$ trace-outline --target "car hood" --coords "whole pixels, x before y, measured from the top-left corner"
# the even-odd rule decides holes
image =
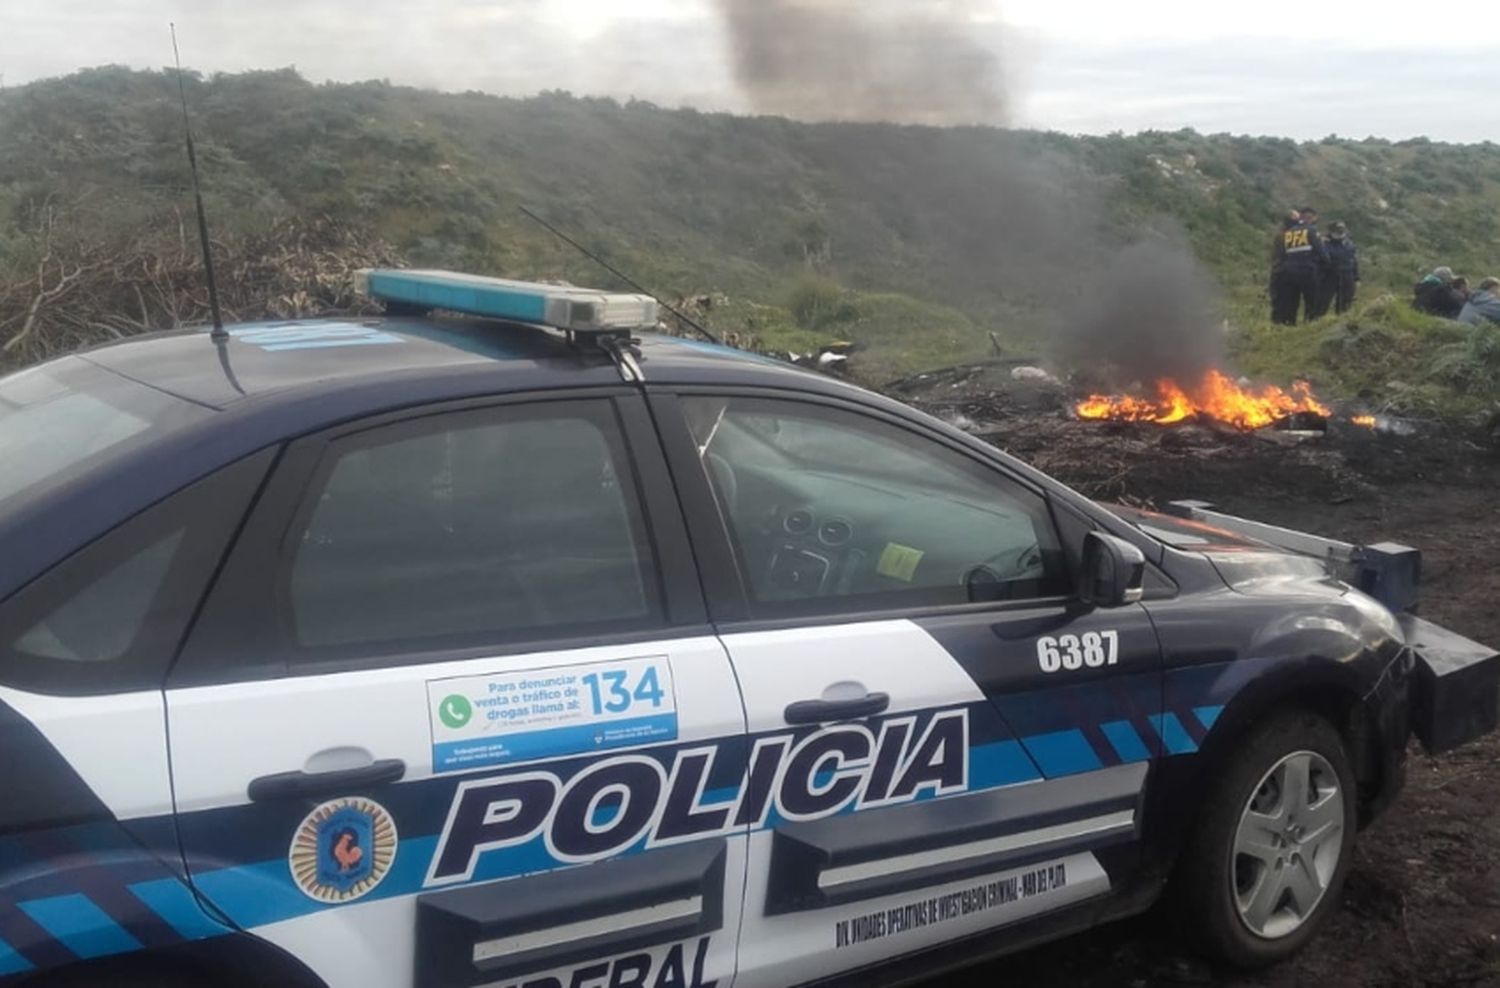
[[[1244,593],[1284,594],[1289,591],[1288,582],[1303,584],[1309,591],[1344,593],[1348,586],[1331,576],[1327,564],[1320,559],[1292,552],[1246,536],[1207,524],[1132,507],[1108,505],[1110,511],[1172,549],[1203,555],[1209,559],[1226,583]]]

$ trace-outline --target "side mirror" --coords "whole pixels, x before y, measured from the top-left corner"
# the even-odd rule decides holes
[[[1086,536],[1083,552],[1083,564],[1078,595],[1083,602],[1097,607],[1108,608],[1139,602],[1144,596],[1145,557],[1139,548],[1124,539],[1092,530]]]

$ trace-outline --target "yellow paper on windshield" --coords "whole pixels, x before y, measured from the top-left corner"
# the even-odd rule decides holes
[[[910,583],[914,577],[917,567],[925,553],[917,549],[895,543],[888,543],[881,555],[877,565],[877,572],[882,575]]]

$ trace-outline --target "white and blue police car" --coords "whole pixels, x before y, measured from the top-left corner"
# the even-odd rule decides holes
[[[1441,752],[1496,726],[1496,655],[1413,616],[1417,554],[1397,546],[1352,547],[1179,505],[1180,518],[1107,509],[944,424],[852,385],[732,350],[657,335],[651,299],[434,272],[370,271],[367,291],[388,304],[385,318],[268,323],[148,336],[50,361],[0,380],[0,981],[48,986],[357,986],[361,988],[770,988],[811,983],[869,986],[908,981],[1144,910],[1169,889],[1203,948],[1234,965],[1273,963],[1306,942],[1336,902],[1356,834],[1399,790],[1410,735]]]

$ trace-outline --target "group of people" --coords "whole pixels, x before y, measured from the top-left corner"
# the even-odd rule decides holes
[[[1317,226],[1319,217],[1317,209],[1309,207],[1289,211],[1273,241],[1270,281],[1271,315],[1275,323],[1294,326],[1300,311],[1305,322],[1324,316],[1332,308],[1341,314],[1352,306],[1360,277],[1357,249],[1342,221],[1330,223],[1326,239],[1320,235]]]
[[[1273,240],[1270,279],[1271,316],[1275,324],[1296,325],[1300,311],[1303,321],[1312,321],[1326,314],[1331,307],[1340,314],[1351,308],[1360,279],[1358,252],[1342,220],[1330,224],[1325,238],[1318,231],[1319,214],[1313,207],[1290,210]],[[1500,278],[1485,278],[1472,293],[1466,278],[1456,276],[1450,267],[1440,266],[1415,284],[1412,306],[1419,311],[1472,325],[1500,324]]]
[[[1414,285],[1412,306],[1419,311],[1444,318],[1453,319],[1472,326],[1479,326],[1489,323],[1500,324],[1500,279],[1489,277],[1482,280],[1477,289],[1471,292],[1466,278],[1455,275],[1450,267],[1441,265]]]

